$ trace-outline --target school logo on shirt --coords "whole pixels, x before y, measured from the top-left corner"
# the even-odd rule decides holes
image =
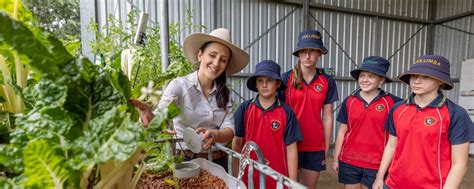
[[[376,110],[380,112],[381,111],[385,109],[385,106],[382,104],[377,104],[376,106]]]
[[[271,128],[274,130],[278,130],[280,127],[281,123],[277,120],[273,120],[271,123]]]
[[[426,117],[424,120],[425,127],[426,126],[431,126],[435,124],[436,124],[437,120],[435,118],[431,117]]]
[[[317,92],[321,92],[322,90],[322,86],[318,84],[316,84],[314,88]]]

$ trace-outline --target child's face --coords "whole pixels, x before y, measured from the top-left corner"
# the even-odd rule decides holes
[[[262,76],[256,78],[256,87],[258,90],[259,95],[263,97],[270,97],[275,96],[277,89],[280,87],[281,83],[277,80],[267,77]]]
[[[421,95],[431,93],[436,91],[437,92],[443,83],[440,81],[431,77],[422,75],[411,75],[410,78],[410,87],[415,94],[417,95]]]
[[[385,78],[375,74],[369,72],[363,71],[361,71],[358,78],[358,83],[361,90],[365,92],[369,92],[375,90],[377,90],[383,83],[385,79]]]
[[[317,60],[321,55],[321,51],[317,49],[303,49],[298,51],[298,56],[302,66],[307,67],[315,67]]]

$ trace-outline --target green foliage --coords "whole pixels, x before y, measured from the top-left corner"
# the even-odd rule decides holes
[[[142,132],[143,134],[143,128],[136,122],[132,122],[126,112],[127,106],[120,106],[112,109],[101,116],[91,121],[91,126],[86,130],[84,135],[78,141],[84,150],[85,154],[98,163],[106,163],[107,161],[114,160],[121,161],[125,160],[141,145],[135,141],[143,141]]]
[[[26,187],[49,188],[63,188],[71,176],[72,172],[68,170],[62,165],[63,157],[55,152],[51,147],[53,147],[45,140],[40,140],[38,141],[33,141],[29,142],[25,149],[24,155],[25,169],[24,174],[27,178],[25,184]]]
[[[8,141],[9,137],[9,133],[11,129],[11,126],[9,125],[10,121],[10,114],[9,114],[6,112],[0,112],[0,144],[5,143]]]
[[[133,38],[135,34],[135,26],[137,15],[136,10],[132,10],[128,15],[127,20],[122,21],[111,16],[107,18],[109,24],[100,29],[96,23],[89,24],[88,28],[96,34],[97,39],[89,44],[92,51],[100,61],[102,58],[106,65],[116,68],[120,66],[119,62],[125,61],[120,59],[121,52],[127,49],[131,49],[133,56],[131,72],[132,97],[136,98],[141,95],[140,89],[146,86],[149,80],[153,80],[156,84],[155,89],[163,87],[164,83],[179,76],[183,76],[193,71],[193,65],[185,58],[179,43],[175,40],[180,32],[186,28],[203,27],[194,25],[190,22],[191,18],[189,11],[187,13],[187,20],[184,28],[181,27],[179,23],[174,23],[170,24],[169,31],[170,35],[169,52],[170,64],[166,73],[161,73],[161,65],[160,32],[159,28],[155,26],[148,26],[146,32],[145,45],[137,45],[133,43]],[[124,22],[131,28],[124,28]]]
[[[79,56],[81,53],[81,41],[75,37],[69,37],[65,40],[62,40],[63,43],[69,53],[75,56]]]
[[[0,164],[9,175],[16,175],[21,174],[22,176],[8,179],[2,178],[1,185],[7,187],[19,186],[39,188],[58,187],[90,187],[101,179],[106,183],[103,179],[112,177],[101,171],[99,178],[94,175],[99,175],[97,165],[123,162],[135,154],[142,144],[144,137],[143,127],[139,123],[131,121],[129,112],[134,111],[127,103],[131,93],[127,78],[120,71],[112,67],[102,67],[93,64],[85,58],[74,58],[60,42],[49,34],[35,30],[31,31],[20,22],[12,19],[4,13],[0,13],[0,38],[7,39],[0,41],[0,46],[8,45],[17,53],[31,60],[28,64],[39,81],[24,89],[26,102],[31,105],[31,111],[18,115],[15,121],[16,126],[9,135],[10,139],[8,143],[0,145]],[[79,177],[84,173],[90,171],[84,179]]]
[[[170,118],[174,118],[175,117],[181,113],[180,109],[173,103],[170,103],[167,108],[163,109],[160,110],[155,112],[155,118],[152,120],[151,121],[148,127],[148,131],[153,132],[166,130],[167,122]]]
[[[0,145],[0,167],[2,172],[6,172],[9,178],[0,175],[0,188],[52,188],[71,188],[109,187],[118,182],[128,182],[120,179],[124,172],[132,170],[132,166],[142,158],[142,148],[148,146],[152,142],[144,143],[145,136],[152,136],[160,132],[166,122],[173,117],[179,114],[179,109],[172,103],[154,118],[152,127],[146,132],[140,123],[131,120],[130,113],[134,111],[127,101],[131,95],[130,84],[126,76],[116,67],[109,65],[104,67],[97,65],[82,57],[76,58],[56,39],[47,33],[35,29],[31,30],[21,23],[0,12],[0,26],[5,29],[0,31],[0,38],[7,39],[0,41],[0,47],[11,47],[14,53],[29,60],[27,65],[31,68],[36,80],[32,82],[25,88],[14,87],[24,98],[29,110],[23,114],[17,115],[14,128],[4,124],[0,125],[0,135],[7,129],[8,141]],[[9,115],[0,114],[0,120],[9,119]],[[29,49],[25,44],[29,44],[34,50]]]
[[[0,112],[6,116],[4,117],[11,117],[8,114],[22,113],[25,109],[23,101],[23,96],[21,93],[22,88],[25,88],[27,84],[28,68],[25,64],[30,60],[27,57],[18,53],[8,45],[1,42],[4,40],[0,36]],[[13,17],[24,22],[33,23],[34,20],[30,12],[24,8],[21,1],[10,0],[0,1],[0,10]],[[6,119],[6,123],[0,125],[6,125],[10,128],[14,128],[13,119]],[[1,134],[1,141],[7,141],[6,135]]]
[[[31,11],[33,16],[37,21],[36,25],[55,35],[58,39],[68,39],[73,35],[76,40],[80,37],[76,34],[80,34],[80,8],[79,4],[80,0],[59,0],[61,1],[53,0],[42,1],[36,0],[23,0],[26,6],[25,7]]]
[[[15,18],[20,21],[24,23],[27,23],[33,20],[33,14],[29,11],[27,9],[20,0],[16,6],[17,6],[15,10],[15,1],[18,1],[16,0],[3,0],[1,1],[0,2],[0,10],[6,13],[11,17]],[[16,9],[16,13],[15,11]]]

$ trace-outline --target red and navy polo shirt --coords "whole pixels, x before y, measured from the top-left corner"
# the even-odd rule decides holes
[[[345,134],[342,146],[338,158],[341,161],[348,164],[364,168],[373,169],[378,169],[381,161],[385,145],[388,138],[388,133],[383,129],[390,109],[395,103],[404,100],[380,89],[379,88],[379,93],[369,104],[360,96],[360,88],[344,100],[338,114],[337,119],[340,123],[347,124],[347,130]]]
[[[298,141],[303,140],[298,122],[294,113],[289,106],[281,102],[277,99],[273,105],[267,109],[262,108],[257,96],[253,99],[242,103],[235,113],[235,136],[244,138],[244,143],[248,141],[253,141],[260,147],[269,166],[283,175],[288,176],[288,168],[287,161],[286,146]],[[276,188],[276,181],[267,176],[266,183],[267,188]],[[254,183],[259,183],[258,176],[259,175],[256,171],[254,174]],[[256,160],[257,158],[252,152],[251,158]],[[246,183],[247,176],[243,176],[245,183]]]
[[[301,81],[301,89],[295,89],[291,84],[293,76],[293,71],[291,70],[282,74],[283,83],[287,84],[287,89],[283,92],[279,92],[279,98],[283,100],[292,108],[296,115],[302,131],[304,140],[299,142],[298,143],[298,151],[302,152],[321,151],[325,150],[325,139],[324,130],[321,118],[323,106],[327,104],[331,104],[339,99],[337,91],[337,87],[334,78],[326,74],[320,69],[318,68],[312,80],[308,83],[304,80]]]
[[[401,188],[422,188],[426,189],[435,188],[441,188],[445,183],[446,179],[451,167],[451,146],[468,142],[474,142],[474,126],[467,113],[463,108],[446,98],[443,94],[439,94],[428,106],[421,108],[414,103],[414,93],[406,100],[398,103],[394,105],[389,114],[385,127],[389,134],[397,137],[398,140],[395,153],[389,171],[386,183],[389,187],[394,189]]]

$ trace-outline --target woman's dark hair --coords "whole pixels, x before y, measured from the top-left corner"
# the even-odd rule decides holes
[[[216,99],[218,108],[222,108],[225,110],[226,110],[226,106],[229,101],[230,97],[230,91],[226,85],[226,73],[225,71],[215,79],[216,85]],[[209,41],[211,42],[207,42],[200,47],[201,52],[204,52],[205,50],[213,41]],[[231,57],[232,56],[232,52],[229,48],[230,55]],[[229,58],[228,60],[230,60],[230,56]]]

